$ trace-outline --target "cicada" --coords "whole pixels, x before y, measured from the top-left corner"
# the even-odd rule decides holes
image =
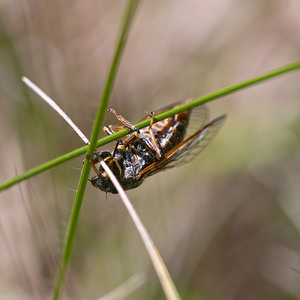
[[[103,191],[113,193],[117,193],[117,191],[106,173],[98,163],[102,160],[107,164],[119,181],[124,190],[132,189],[141,185],[144,179],[161,171],[190,161],[196,155],[203,150],[220,129],[227,115],[222,115],[207,123],[207,110],[205,106],[201,106],[192,110],[188,110],[177,114],[156,123],[153,122],[153,116],[178,106],[189,101],[186,101],[171,105],[150,114],[146,117],[151,119],[150,126],[139,130],[135,127],[113,109],[107,110],[113,113],[122,124],[121,126],[108,125],[103,128],[105,133],[109,135],[125,128],[130,129],[130,133],[117,141],[112,151],[94,152],[89,161],[96,174],[91,180],[92,185]],[[197,126],[197,130],[185,139],[184,139],[190,122]],[[191,122],[193,116],[192,112],[197,110],[196,119]]]

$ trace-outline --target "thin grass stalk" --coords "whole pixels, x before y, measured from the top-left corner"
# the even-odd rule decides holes
[[[90,143],[87,148],[87,157],[89,157],[95,149],[100,130],[106,111],[111,92],[115,79],[122,52],[123,52],[126,40],[138,1],[136,0],[129,0],[127,3],[126,9],[122,23],[121,28],[112,60],[109,69],[103,92],[101,98],[101,102],[97,112],[90,139]],[[73,247],[74,240],[79,218],[84,195],[88,179],[91,166],[88,162],[88,159],[85,160],[80,178],[78,187],[73,206],[63,248],[63,253],[60,265],[58,271],[54,287],[53,298],[55,300],[59,299],[61,289],[70,260]]]
[[[190,109],[221,97],[223,97],[248,87],[289,72],[294,71],[300,68],[300,61],[287,65],[261,75],[242,82],[219,90],[196,99],[186,104],[182,105],[158,115],[154,117],[154,122],[157,122],[185,110]],[[5,182],[0,185],[0,191],[8,188],[18,183],[36,175],[65,162],[81,155],[88,151],[88,145],[81,147],[56,158],[29,170]],[[116,133],[98,140],[95,145],[99,147],[109,143],[128,134],[128,130],[122,130]],[[150,120],[148,119],[134,125],[140,129],[150,125]],[[100,123],[98,122],[97,127],[100,131]]]
[[[109,177],[114,186],[118,192],[118,193],[130,215],[134,223],[134,224],[140,235],[151,259],[153,265],[156,272],[165,295],[168,300],[179,300],[181,299],[174,283],[156,247],[147,230],[138,215],[129,199],[126,194],[124,190],[110,169],[105,163],[104,161],[100,161],[101,165]]]

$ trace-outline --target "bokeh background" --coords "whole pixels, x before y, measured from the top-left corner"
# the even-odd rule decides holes
[[[213,143],[193,163],[148,178],[142,186],[128,194],[158,247],[183,298],[216,300],[251,299],[300,299],[300,84],[300,72],[293,72],[207,104],[212,118],[227,112],[227,121]],[[89,137],[126,1],[35,1],[1,0],[0,5],[0,93],[1,183],[31,168],[83,145],[81,141],[59,116],[21,83],[20,77],[25,74],[55,100]],[[132,28],[119,70],[110,105],[134,123],[151,111],[188,97],[198,97],[299,59],[300,47],[300,2],[296,0],[212,0],[141,1]],[[47,299],[51,293],[83,159],[79,157],[0,193],[0,299]],[[88,185],[83,206],[63,299],[97,299],[111,291],[133,276],[136,289],[127,299],[164,299],[160,286],[143,245],[125,209],[117,196],[106,194]],[[105,124],[118,124],[112,116],[107,116]],[[119,299],[125,299],[127,292],[123,290]]]

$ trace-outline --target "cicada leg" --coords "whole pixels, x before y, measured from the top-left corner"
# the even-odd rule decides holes
[[[123,117],[117,113],[114,109],[111,108],[106,111],[113,113],[116,117],[123,125],[124,126],[108,125],[103,127],[103,129],[106,135],[111,135],[117,132],[118,131],[125,129],[129,129],[135,131],[135,135],[130,135],[123,140],[119,139],[113,150],[113,158],[115,155],[119,145],[121,144],[125,145],[124,144],[132,142],[136,139],[138,134],[140,133],[138,128],[131,123]]]
[[[100,162],[101,160],[101,158],[99,152],[95,151],[89,158],[89,162],[92,168],[95,172],[97,175],[99,172],[99,171],[96,166],[96,164]]]
[[[150,118],[149,132],[150,134],[151,140],[155,149],[155,152],[156,156],[158,159],[161,158],[161,150],[159,148],[156,140],[154,134],[152,127],[152,126],[154,122],[153,118],[154,114],[154,112],[151,112],[148,117]]]
[[[120,115],[118,114],[117,113],[114,109],[110,108],[106,111],[113,113],[116,117],[125,127],[126,128],[133,130],[131,131],[137,131],[135,132],[139,133],[139,129],[130,122]]]
[[[96,164],[97,164],[103,160],[108,166],[109,167],[111,168],[114,161],[114,158],[113,158],[111,153],[107,151],[104,151],[100,153],[96,151],[94,151],[91,155],[89,159],[89,162],[96,174],[99,174],[100,168],[99,166],[99,169],[97,169]]]
[[[118,131],[122,130],[126,128],[135,131],[134,135],[130,135],[124,140],[119,140],[113,151],[113,156],[115,155],[118,145],[124,143],[132,143],[135,139],[139,139],[139,133],[140,133],[139,129],[127,120],[117,113],[114,109],[111,108],[107,111],[113,113],[116,117],[123,125],[124,126],[118,126],[110,125],[106,126],[103,128],[104,132],[108,135],[110,135]],[[155,112],[151,112],[148,117],[149,119],[150,117],[150,123],[149,130],[151,141],[153,145],[154,149],[150,149],[148,150],[153,150],[154,153],[155,151],[155,155],[158,159],[161,158],[161,151],[159,148],[153,132],[152,126],[154,122],[153,117]],[[149,146],[145,144],[146,147],[149,148]]]
[[[111,135],[121,130],[126,129],[126,128],[127,127],[123,126],[108,125],[103,127],[103,130],[107,135]],[[112,155],[114,158],[119,145],[123,145],[127,143],[129,140],[136,139],[135,135],[134,137],[129,136],[131,137],[125,138],[124,142],[122,139],[118,139],[117,142],[112,151]]]
[[[103,129],[104,133],[107,135],[111,135],[117,132],[118,131],[125,129],[129,129],[127,127],[123,126],[107,125],[108,126],[104,126]]]

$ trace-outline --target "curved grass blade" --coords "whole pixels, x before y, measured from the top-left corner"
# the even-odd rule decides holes
[[[100,163],[102,167],[105,171],[118,192],[120,197],[122,200],[132,219],[136,228],[140,235],[151,259],[153,265],[159,279],[165,295],[168,300],[179,300],[181,299],[173,281],[168,271],[164,262],[161,257],[159,252],[145,227],[127,196],[124,190],[111,170],[106,164],[103,160]]]
[[[70,126],[77,134],[83,141],[85,144],[89,144],[89,140],[87,138],[84,134],[71,119],[57,104],[53,99],[52,99],[42,90],[35,84],[29,79],[23,75],[22,80],[22,81],[44,100],[47,104],[57,112]]]

